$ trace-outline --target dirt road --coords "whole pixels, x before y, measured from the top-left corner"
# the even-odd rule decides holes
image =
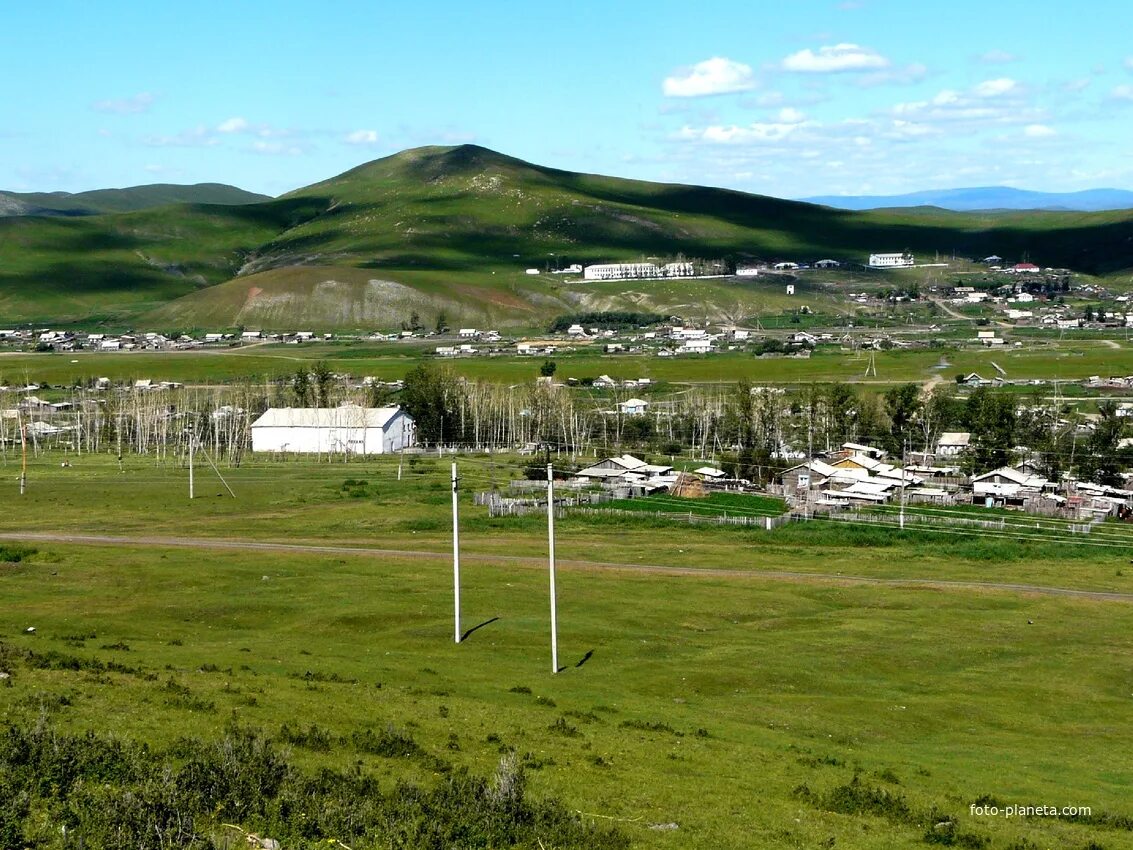
[[[703,577],[744,581],[781,581],[812,584],[865,585],[910,589],[959,590],[978,592],[997,592],[1078,598],[1091,600],[1133,603],[1133,593],[1102,591],[1014,583],[908,578],[886,578],[852,575],[771,570],[739,570],[681,567],[666,565],[562,559],[557,561],[557,568],[579,571],[611,571],[689,577]],[[356,547],[283,542],[265,542],[226,538],[201,538],[43,533],[0,532],[0,540],[36,543],[84,544],[106,546],[136,546],[293,553],[323,555],[343,555],[448,561],[452,552],[427,550]],[[461,552],[463,561],[506,563],[525,568],[546,569],[547,561],[540,557]]]

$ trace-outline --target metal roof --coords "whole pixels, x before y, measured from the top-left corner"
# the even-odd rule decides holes
[[[251,427],[314,427],[337,428],[383,428],[402,410],[398,407],[364,408],[352,405],[332,408],[270,408],[253,423]]]

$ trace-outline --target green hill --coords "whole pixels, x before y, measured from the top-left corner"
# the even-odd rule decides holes
[[[0,191],[0,216],[25,215],[87,215],[135,211],[173,204],[241,205],[268,201],[271,197],[224,184],[201,183],[191,185],[169,184],[153,184],[127,188],[95,190],[77,193],[58,192],[44,193],[17,193]]]
[[[862,263],[870,252],[909,250],[920,255],[1028,257],[1042,264],[1104,275],[1133,267],[1133,212],[1028,212],[987,215],[924,209],[853,212],[719,189],[652,183],[568,172],[537,166],[478,146],[417,148],[371,162],[273,201],[243,206],[186,205],[77,219],[37,218],[0,219],[0,319],[112,317],[171,327],[222,326],[352,328],[392,327],[416,310],[428,322],[442,310],[451,321],[531,325],[563,312],[591,309],[641,309],[686,315],[744,315],[781,307],[778,286],[765,281],[576,282],[554,274],[526,275],[525,268],[546,270],[568,264],[683,256],[734,261],[832,258]],[[831,297],[828,291],[801,293],[813,301]]]

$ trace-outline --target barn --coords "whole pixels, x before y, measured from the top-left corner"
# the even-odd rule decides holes
[[[251,424],[253,452],[335,453],[366,455],[394,452],[415,445],[415,428],[412,418],[399,407],[365,408],[353,404],[334,408],[271,408]]]

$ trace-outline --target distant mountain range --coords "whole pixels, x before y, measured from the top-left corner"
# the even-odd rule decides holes
[[[269,196],[258,194],[225,184],[202,183],[190,185],[166,184],[151,184],[127,188],[94,190],[78,193],[57,192],[41,193],[20,193],[0,191],[0,216],[76,216],[137,211],[172,204],[242,205],[270,200]]]
[[[847,210],[864,210],[929,206],[956,211],[1034,210],[1069,211],[1100,211],[1133,209],[1133,191],[1103,188],[1063,193],[1038,192],[1007,187],[974,187],[942,190],[929,190],[897,195],[881,196],[819,196],[804,198],[803,201]]]

